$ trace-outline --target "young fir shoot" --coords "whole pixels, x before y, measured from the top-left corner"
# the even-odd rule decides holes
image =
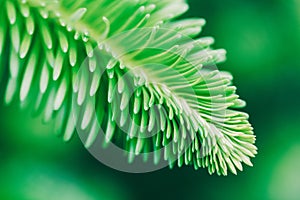
[[[62,135],[65,141],[70,140],[77,126],[88,134],[86,147],[91,147],[101,127],[105,134],[105,143],[113,142],[131,153],[128,161],[133,161],[134,155],[155,151],[164,148],[164,154],[162,158],[158,155],[153,159],[156,164],[161,159],[170,160],[170,166],[192,165],[195,169],[206,167],[211,175],[215,172],[220,175],[227,175],[228,170],[236,174],[236,169],[243,170],[241,162],[251,166],[250,157],[254,157],[257,149],[254,145],[255,139],[252,128],[248,121],[248,115],[235,109],[244,107],[245,103],[236,94],[236,89],[232,84],[231,74],[213,69],[214,64],[225,61],[225,50],[214,50],[210,47],[213,42],[212,38],[196,38],[205,22],[203,19],[175,19],[189,9],[184,0],[53,0],[0,0],[0,81],[5,88],[4,103],[9,104],[18,99],[22,106],[28,106],[38,113],[42,113],[45,121],[56,119],[55,133]],[[74,103],[80,108],[76,110]]]

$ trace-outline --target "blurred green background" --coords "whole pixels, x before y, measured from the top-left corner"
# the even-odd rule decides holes
[[[216,41],[214,48],[226,48],[228,59],[224,64],[219,65],[220,69],[231,71],[235,78],[234,83],[238,88],[238,94],[249,103],[245,109],[250,115],[250,120],[255,129],[259,153],[253,161],[254,168],[247,167],[236,176],[231,175],[227,177],[209,176],[205,168],[197,171],[187,167],[171,170],[167,168],[155,172],[143,174],[129,174],[113,170],[103,165],[96,160],[86,151],[76,136],[71,142],[66,144],[51,133],[51,124],[47,126],[40,123],[41,119],[32,119],[28,111],[21,111],[17,105],[5,107],[1,99],[0,114],[1,139],[0,144],[0,199],[76,199],[80,200],[89,199],[156,199],[253,199],[296,200],[300,199],[300,87],[300,0],[294,0],[209,0],[189,0],[190,10],[184,17],[203,17],[208,21],[201,36],[213,36]]]

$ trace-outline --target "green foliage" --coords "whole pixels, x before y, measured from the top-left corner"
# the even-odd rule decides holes
[[[252,166],[249,157],[256,155],[255,139],[247,114],[233,109],[242,107],[246,104],[236,94],[236,88],[231,85],[232,77],[228,72],[219,72],[209,66],[225,61],[225,50],[211,50],[212,38],[202,38],[188,41],[187,36],[196,38],[205,22],[203,19],[190,19],[179,21],[173,20],[186,11],[188,7],[184,1],[180,0],[173,1],[169,0],[112,1],[108,0],[94,1],[84,1],[66,0],[54,1],[30,0],[26,1],[10,0],[1,0],[0,5],[0,63],[0,81],[6,86],[5,101],[8,105],[15,99],[20,100],[22,106],[30,106],[37,113],[43,113],[45,121],[56,119],[55,131],[67,141],[71,139],[77,126],[89,134],[85,146],[90,148],[101,128],[105,131],[105,143],[114,142],[129,152],[129,161],[133,161],[134,156],[141,153],[154,152],[164,148],[164,159],[170,161],[170,166],[174,166],[175,158],[178,166],[193,165],[195,169],[207,166],[209,173],[227,174],[228,169],[236,175],[236,168],[242,170],[241,162]],[[160,155],[155,153],[154,162],[159,162]],[[79,109],[72,107],[74,100]],[[149,45],[155,49],[148,49]],[[94,116],[93,108],[97,112]],[[133,49],[125,52],[124,49]]]

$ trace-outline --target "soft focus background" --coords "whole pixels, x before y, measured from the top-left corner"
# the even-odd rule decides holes
[[[70,199],[74,200],[99,199],[222,199],[236,200],[249,199],[300,200],[300,192],[300,67],[300,0],[290,0],[190,0],[190,10],[184,17],[203,17],[208,21],[201,36],[213,36],[216,40],[215,48],[225,48],[228,53],[228,59],[226,63],[219,65],[220,69],[231,71],[235,78],[234,83],[238,88],[238,92],[242,98],[247,100],[248,105],[244,110],[250,114],[250,120],[255,129],[259,153],[253,161],[254,168],[247,167],[236,176],[231,175],[227,177],[209,176],[205,168],[197,171],[187,167],[171,170],[167,169],[145,174],[129,174],[113,170],[103,165],[93,158],[84,148],[78,138],[74,138],[70,143],[64,144],[62,139],[52,135],[51,124],[47,126],[42,124],[39,118],[32,119],[28,111],[20,111],[18,106],[4,107],[1,99],[0,114],[0,126],[1,130],[0,149],[0,199]]]

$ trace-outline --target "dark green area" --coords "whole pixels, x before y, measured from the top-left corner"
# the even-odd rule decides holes
[[[0,125],[1,129],[0,150],[1,161],[0,168],[0,199],[56,199],[60,197],[64,199],[228,199],[232,200],[237,199],[300,199],[300,130],[299,126],[300,118],[300,83],[299,79],[300,69],[300,4],[298,0],[268,0],[264,1],[252,0],[212,0],[208,1],[200,0],[190,0],[190,11],[184,16],[193,17],[202,17],[206,19],[207,23],[201,36],[213,36],[216,41],[215,48],[224,48],[228,51],[226,63],[219,65],[220,69],[229,71],[235,76],[234,83],[238,88],[238,94],[247,101],[247,106],[244,110],[250,114],[250,120],[255,129],[259,153],[253,161],[254,168],[247,167],[236,176],[231,175],[227,177],[209,176],[206,169],[195,171],[190,167],[176,168],[172,170],[167,169],[145,174],[129,174],[113,170],[103,165],[93,158],[84,148],[79,139],[75,137],[71,142],[66,144],[51,133],[51,126],[41,125],[41,119],[32,119],[26,110],[21,112],[18,106],[4,106],[1,99],[0,116]],[[1,87],[1,97],[3,92]]]

